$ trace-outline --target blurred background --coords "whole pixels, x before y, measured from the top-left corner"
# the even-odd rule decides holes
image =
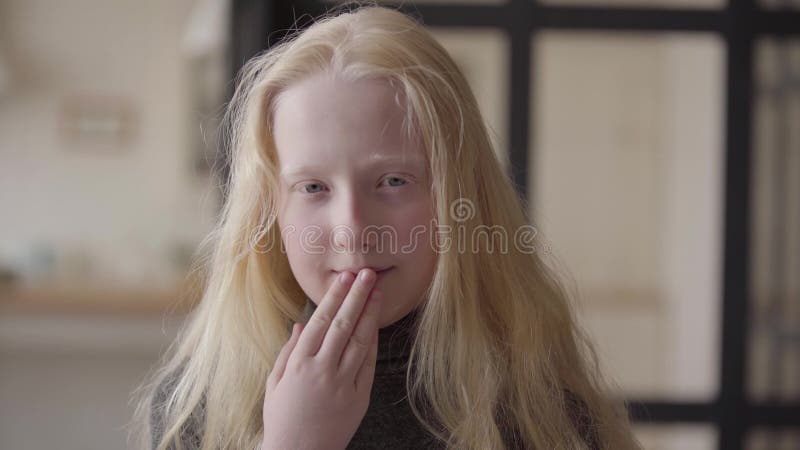
[[[603,366],[629,406],[637,435],[648,449],[800,449],[800,0],[432,0],[399,6],[420,18],[457,61],[471,83],[503,163],[531,207],[532,217],[552,245],[550,254],[567,266],[579,304],[580,320],[596,341]],[[333,3],[254,0],[0,0],[0,449],[123,449],[133,408],[129,397],[170,341],[197,298],[189,265],[193,252],[213,224],[225,194],[220,187],[227,173],[219,155],[218,127],[234,74],[247,58],[278,41],[291,26],[302,26]]]

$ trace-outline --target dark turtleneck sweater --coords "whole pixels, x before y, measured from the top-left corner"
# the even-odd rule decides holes
[[[413,331],[418,310],[413,310],[409,314],[392,324],[379,330],[378,348],[375,372],[369,405],[365,415],[349,444],[346,450],[384,449],[388,450],[399,449],[445,449],[444,443],[438,440],[426,430],[413,413],[408,401],[405,382],[406,372],[413,339]],[[201,429],[202,417],[190,423],[186,432],[185,444],[190,449],[199,449],[199,438],[202,434]],[[151,417],[153,448],[163,432],[160,415],[154,410]],[[159,387],[155,399],[156,403],[165,401],[171,388],[168,378]],[[305,324],[316,309],[316,305],[307,299],[303,313],[299,321]],[[507,444],[514,440],[508,440],[508,430],[503,430]],[[596,441],[590,438],[592,449],[598,448]],[[509,449],[520,447],[509,445]],[[291,331],[291,323],[286,327]],[[584,436],[589,435],[584,428]],[[579,427],[583,420],[578,420]]]

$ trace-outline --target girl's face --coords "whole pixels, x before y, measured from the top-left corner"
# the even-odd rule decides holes
[[[348,270],[356,275],[361,268],[390,269],[379,273],[375,287],[383,292],[384,300],[379,326],[384,327],[400,319],[419,304],[432,279],[437,254],[432,247],[430,239],[433,215],[430,181],[422,147],[405,139],[402,127],[404,112],[395,102],[396,91],[387,82],[375,80],[352,82],[315,76],[297,83],[284,92],[275,110],[273,129],[280,170],[280,204],[278,222],[290,266],[299,284],[311,300],[318,304],[341,271]]]

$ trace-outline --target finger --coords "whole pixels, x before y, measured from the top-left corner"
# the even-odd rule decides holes
[[[374,380],[375,369],[377,357],[378,339],[378,330],[376,329],[373,336],[373,341],[369,351],[359,370],[355,380],[355,388],[356,392],[371,391]]]
[[[339,364],[339,372],[347,376],[355,381],[358,372],[370,350],[374,335],[378,327],[378,323],[381,307],[381,292],[375,288],[370,296],[364,311],[345,349]]]
[[[359,273],[358,279],[353,284],[332,322],[326,334],[319,350],[318,355],[321,359],[334,368],[338,367],[344,350],[350,341],[357,323],[365,308],[367,298],[375,283],[376,275],[372,269],[362,269]],[[369,339],[365,339],[361,336],[355,336],[356,339],[362,338],[361,342],[368,349]]]
[[[267,390],[271,390],[282,377],[285,370],[286,364],[291,353],[297,342],[302,330],[302,324],[295,323],[292,328],[292,333],[288,341],[285,343],[276,359],[275,363],[271,372],[267,379]]]
[[[333,282],[318,306],[305,325],[304,330],[298,341],[295,354],[299,357],[316,355],[332,321],[340,307],[354,279],[353,273],[343,272]]]
[[[293,340],[296,344],[296,337],[298,334],[299,323],[295,323],[292,328],[292,333],[287,341],[283,346],[277,357],[270,374],[267,379],[267,389],[269,390],[273,388],[282,377],[288,358],[291,353],[293,345]]]

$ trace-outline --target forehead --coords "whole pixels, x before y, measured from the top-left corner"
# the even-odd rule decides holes
[[[273,119],[273,134],[281,167],[303,163],[334,164],[338,159],[372,161],[400,160],[411,163],[424,161],[422,150],[415,139],[409,139],[405,131],[405,110],[400,105],[401,94],[384,79],[350,81],[318,75],[297,83],[282,93],[276,102]]]

